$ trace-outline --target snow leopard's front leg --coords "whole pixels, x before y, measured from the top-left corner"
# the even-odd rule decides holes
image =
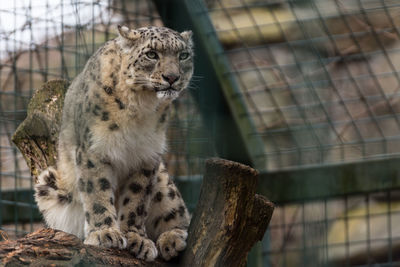
[[[116,210],[114,204],[115,199],[111,181],[114,178],[111,166],[103,160],[92,153],[90,154],[78,148],[76,155],[77,175],[78,190],[82,201],[85,214],[85,244],[95,245],[105,247],[113,247],[126,248],[126,240],[118,226]]]
[[[146,228],[150,237],[155,240],[160,253],[165,260],[168,260],[175,256],[186,247],[187,229],[190,222],[190,216],[181,195],[173,182],[170,178],[164,165],[165,164],[161,164],[156,174],[156,180],[153,187],[149,213],[146,223]]]
[[[130,252],[138,258],[148,261],[153,261],[158,255],[157,249],[153,241],[148,238],[146,232],[145,223],[149,210],[150,199],[154,182],[154,170],[143,169],[143,170],[130,173],[125,187],[121,189],[119,201],[119,212],[118,216],[121,230],[127,237],[127,246]]]

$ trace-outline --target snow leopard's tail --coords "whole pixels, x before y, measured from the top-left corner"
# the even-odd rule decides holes
[[[79,237],[83,238],[83,227],[82,223],[84,220],[84,214],[82,208],[74,201],[72,192],[69,192],[60,186],[60,178],[59,174],[55,168],[51,167],[45,170],[38,176],[38,180],[35,186],[35,199],[42,214],[45,219],[48,226],[60,230],[77,235]]]
[[[59,180],[60,182],[59,176],[57,170],[52,167],[45,170],[38,176],[38,180],[35,186],[35,199],[41,212],[44,213],[55,205],[63,205],[68,204],[72,202],[72,194],[67,192],[59,187]]]

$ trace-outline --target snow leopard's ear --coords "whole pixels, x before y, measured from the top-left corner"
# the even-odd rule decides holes
[[[126,48],[128,48],[132,46],[135,41],[139,39],[141,35],[140,34],[138,31],[131,29],[130,29],[126,26],[124,26],[118,25],[118,29],[120,42],[121,47]]]
[[[181,33],[180,34],[182,38],[183,38],[185,42],[189,44],[189,46],[193,46],[192,35],[192,31],[185,31]]]
[[[118,29],[119,33],[120,36],[131,41],[135,41],[140,38],[140,33],[138,31],[130,29],[126,26],[124,26],[118,25]]]

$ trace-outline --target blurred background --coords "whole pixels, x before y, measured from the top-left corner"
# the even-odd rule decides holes
[[[135,28],[148,25],[167,26],[177,30],[193,30],[196,51],[194,78],[187,91],[173,104],[172,117],[168,131],[169,151],[165,156],[165,160],[191,211],[196,207],[205,159],[214,155],[248,164],[260,171],[258,191],[277,205],[265,238],[251,251],[248,266],[400,266],[400,0],[96,0],[12,0],[0,4],[0,228],[11,238],[18,238],[44,225],[33,199],[32,180],[24,159],[11,140],[14,130],[25,119],[27,104],[34,91],[50,79],[73,79],[83,68],[87,60],[105,41],[116,37],[116,25],[123,24]]]

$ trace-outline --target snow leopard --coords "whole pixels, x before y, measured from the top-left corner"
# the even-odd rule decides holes
[[[111,248],[128,249],[135,257],[151,262],[160,255],[164,260],[170,260],[186,247],[187,231],[190,221],[190,215],[180,193],[168,173],[161,156],[166,152],[166,130],[171,104],[189,84],[193,73],[193,44],[191,31],[184,31],[180,33],[168,28],[154,26],[132,29],[125,26],[118,26],[118,37],[107,42],[90,57],[83,70],[71,83],[66,93],[58,142],[58,158],[56,166],[50,167],[41,173],[35,186],[35,199],[48,226],[73,234],[81,238],[85,244]]]

